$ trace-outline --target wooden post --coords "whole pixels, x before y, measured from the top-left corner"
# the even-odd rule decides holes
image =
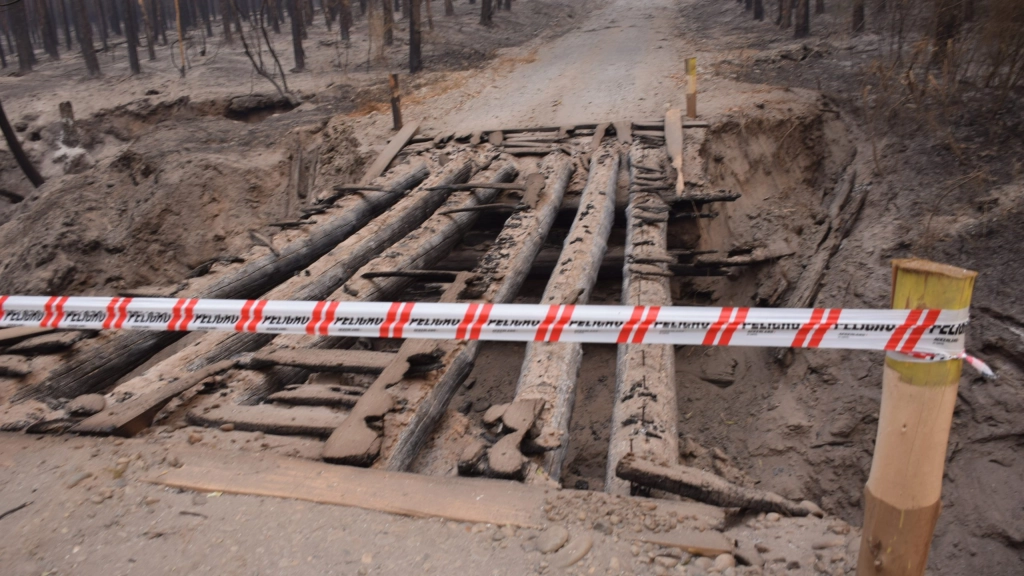
[[[696,108],[697,100],[696,58],[688,58],[686,61],[686,69],[688,78],[687,99],[687,116],[692,119],[697,118],[697,112]]]
[[[181,62],[180,73],[182,78],[184,78],[186,74],[186,56],[184,44],[184,37],[182,23],[182,18],[179,0],[174,0],[175,11],[176,15],[176,25]]]
[[[393,119],[394,130],[398,131],[402,128],[403,124],[400,106],[400,98],[398,74],[389,74],[389,86],[391,94],[391,107]]]
[[[885,359],[881,405],[875,449],[870,473],[865,489],[865,519],[857,571],[858,576],[896,575],[907,576],[924,575],[928,553],[941,506],[941,489],[948,442],[962,364],[961,360],[925,363],[903,361],[891,355]],[[894,260],[892,306],[899,309],[960,309],[969,307],[976,272],[922,260]]]

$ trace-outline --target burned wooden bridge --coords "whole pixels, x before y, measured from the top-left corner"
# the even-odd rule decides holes
[[[548,278],[540,303],[570,305],[588,303],[599,277],[621,277],[623,305],[672,305],[670,282],[675,276],[718,276],[771,255],[727,256],[668,244],[683,226],[699,233],[701,219],[716,217],[712,203],[736,200],[738,193],[708,189],[701,149],[708,129],[704,123],[683,123],[677,110],[662,120],[563,127],[512,129],[417,138],[411,125],[396,136],[360,183],[326,190],[295,221],[274,224],[282,230],[235,261],[209,262],[180,284],[154,296],[346,301],[463,301],[483,304],[512,302],[529,276]],[[169,403],[193,425],[323,438],[322,459],[330,463],[405,472],[437,430],[454,395],[473,367],[481,346],[477,341],[368,341],[318,335],[294,336],[242,333],[191,333],[170,352],[154,356],[183,336],[179,333],[115,332],[97,334],[22,334],[0,344],[0,377],[17,380],[19,404],[46,403],[50,410],[9,410],[2,421],[4,429],[133,436],[172,414]],[[493,407],[483,415],[482,426],[438,441],[456,442],[458,472],[549,485],[562,479],[582,350],[576,343],[538,342],[528,344],[512,403]],[[702,494],[678,477],[674,354],[671,346],[622,344],[619,349],[605,491],[624,496],[644,485],[699,497],[716,504],[808,513],[710,482]],[[106,396],[93,409],[63,400],[102,392]],[[488,238],[483,242],[462,242],[471,230]]]

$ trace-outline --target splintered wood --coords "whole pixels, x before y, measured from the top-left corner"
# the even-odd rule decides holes
[[[616,376],[616,381],[605,489],[612,494],[630,494],[630,483],[616,476],[616,467],[623,456],[633,452],[656,462],[675,463],[678,455],[677,416],[674,347],[670,345],[640,344],[625,344],[619,345]],[[623,277],[622,304],[627,305],[657,307],[671,305],[667,245],[667,219],[650,218],[667,213],[668,207],[658,193],[635,190],[638,173],[658,173],[663,157],[654,150],[635,143],[630,151],[630,201],[627,207],[627,249]],[[643,330],[655,319],[646,316],[636,319],[633,331]],[[643,265],[633,264],[638,261],[649,262]],[[655,313],[656,307],[646,313]],[[625,334],[627,340],[634,334]]]

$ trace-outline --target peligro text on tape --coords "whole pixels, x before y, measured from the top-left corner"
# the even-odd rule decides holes
[[[992,372],[980,361],[964,353],[965,332],[969,317],[967,310],[782,309],[733,307],[686,307],[456,303],[296,301],[144,298],[0,296],[0,326],[32,326],[87,330],[132,329],[173,331],[208,330],[361,337],[642,344],[659,344],[851,349],[888,351],[900,359],[924,361],[962,358],[989,376]]]

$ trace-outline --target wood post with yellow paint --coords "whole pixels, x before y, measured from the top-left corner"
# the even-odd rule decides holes
[[[696,69],[696,58],[688,58],[686,61],[686,68],[688,79],[687,100],[686,98],[687,112],[687,116],[692,119],[697,118],[696,103],[697,86]]]
[[[962,364],[960,359],[940,362],[909,362],[890,356],[885,359],[881,405],[875,449],[870,473],[865,489],[865,518],[857,571],[858,576],[898,575],[915,576],[924,574],[930,545],[941,507],[941,489],[948,442]],[[976,272],[922,260],[908,259],[893,261],[892,308],[897,309],[960,309],[969,308]]]

